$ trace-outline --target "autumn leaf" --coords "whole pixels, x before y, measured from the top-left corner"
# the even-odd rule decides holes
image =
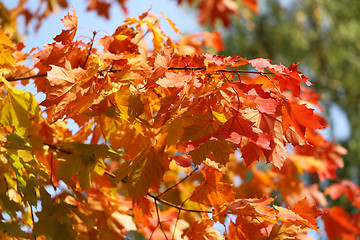
[[[78,23],[78,19],[74,8],[71,16],[69,12],[62,20],[62,21],[67,30],[62,30],[61,34],[57,35],[54,39],[56,42],[60,42],[63,44],[68,44],[72,42],[73,41],[76,34]]]
[[[94,178],[94,172],[102,176],[106,167],[103,161],[105,157],[111,157],[115,160],[120,158],[121,156],[120,152],[116,151],[116,150],[104,145],[98,145],[84,144],[77,142],[72,143],[66,143],[60,144],[63,150],[58,157],[58,166],[56,170],[56,175],[59,179],[66,180],[70,179],[75,175],[77,176],[80,186],[85,189],[90,187]]]
[[[14,47],[12,42],[9,37],[5,34],[3,30],[0,30],[0,65],[7,65],[7,64],[11,65],[15,65],[15,60],[12,54],[12,50]]]
[[[212,153],[215,161],[224,165],[229,161],[229,155],[233,152],[231,147],[230,147],[228,142],[223,139],[219,139],[217,140],[209,140],[195,149],[189,153],[191,157],[193,160],[192,162],[197,165],[201,163],[205,160],[209,153]]]
[[[52,89],[47,95],[45,100],[40,104],[47,107],[55,105],[55,111],[53,117],[53,122],[68,114],[70,116],[76,115],[85,111],[90,107],[99,94],[101,84],[96,84],[92,78],[96,73],[99,66],[95,64],[90,68],[86,70],[79,68],[75,69],[58,67],[56,66],[50,66],[53,68],[47,74],[47,78]]]
[[[242,4],[250,9],[255,13],[258,13],[259,9],[258,11],[258,0],[242,0]]]
[[[196,221],[192,224],[192,228],[183,233],[182,237],[187,236],[189,239],[200,240],[224,239],[218,231],[213,229],[212,226],[214,222],[210,220],[204,220],[202,221]]]
[[[317,228],[317,224],[316,219],[317,218],[323,214],[323,212],[316,208],[318,207],[314,206],[309,206],[305,199],[302,199],[302,200],[295,204],[293,211],[303,218],[307,220],[311,225],[313,229],[316,228]]]
[[[106,17],[104,18],[109,19],[109,8],[111,5],[109,3],[97,0],[91,0],[90,2],[89,0],[89,5],[87,6],[87,10],[93,10],[97,11],[98,15],[101,16]]]
[[[202,174],[206,180],[195,188],[194,192],[190,199],[190,200],[198,202],[198,203],[206,205],[219,206],[227,202],[230,202],[234,200],[234,195],[232,191],[231,185],[226,183],[220,182],[220,180],[223,174],[221,170],[214,164],[210,162],[206,162],[206,167],[201,170]]]
[[[246,218],[247,217],[238,216],[236,219],[236,224],[231,221],[230,222],[229,228],[228,239],[235,240],[244,240],[257,239],[261,240],[262,239],[266,239],[264,235],[260,232],[263,227],[259,221],[253,220],[252,221]]]
[[[199,18],[199,22],[203,25],[209,20],[210,20],[210,25],[214,27],[216,18],[220,18],[225,26],[227,28],[230,24],[230,15],[236,15],[237,13],[238,6],[236,4],[233,0],[222,0],[218,1],[214,0],[202,0],[198,7],[200,10]]]
[[[275,240],[279,240],[296,239],[297,232],[298,233],[301,229],[301,227],[296,225],[294,225],[291,223],[283,223],[279,225],[274,225],[271,231],[270,235],[268,239]]]
[[[31,126],[31,118],[39,116],[40,112],[40,108],[33,95],[29,93],[22,90],[19,90],[11,88],[8,89],[8,93],[2,101],[0,101],[0,122],[1,124],[10,126],[15,128],[16,131],[21,135],[27,137]]]
[[[282,109],[283,117],[283,122],[282,122],[284,130],[288,130],[289,126],[293,126],[298,134],[304,138],[306,126],[307,127],[314,129],[321,129],[325,127],[319,122],[319,120],[313,112],[315,110],[307,108],[305,105],[301,105],[294,103],[295,104],[291,103],[284,102],[284,103],[281,109]]]
[[[339,206],[334,206],[325,214],[322,216],[324,223],[326,232],[329,239],[330,240],[343,239],[352,240],[356,240],[360,233],[358,228],[352,223],[351,219],[351,215],[344,210],[343,207]]]
[[[144,226],[149,226],[149,219],[152,218],[152,214],[150,210],[152,204],[147,197],[141,197],[133,202],[133,208],[135,221],[138,226],[140,223]]]
[[[149,188],[158,189],[161,182],[164,174],[168,169],[169,165],[169,161],[168,156],[164,152],[160,152],[156,150],[152,147],[151,147],[141,152],[133,159],[125,162],[117,172],[116,175],[116,181],[118,182],[122,180],[126,181],[126,187],[127,187],[129,196],[133,199],[136,200],[143,196],[147,194]]]
[[[116,59],[126,56],[134,54],[138,54],[138,47],[133,41],[134,38],[137,34],[137,32],[132,28],[126,25],[120,25],[111,36],[105,36],[99,40],[99,44],[103,46],[104,48],[104,52],[109,52],[114,55],[107,56]]]

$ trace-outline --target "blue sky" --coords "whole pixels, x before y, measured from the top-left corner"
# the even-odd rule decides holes
[[[27,34],[25,44],[27,49],[29,50],[33,47],[42,47],[42,43],[52,43],[55,36],[60,33],[63,28],[62,19],[73,6],[78,16],[79,24],[78,36],[83,36],[92,37],[92,31],[101,31],[100,34],[112,34],[117,27],[122,24],[124,20],[128,17],[135,17],[145,12],[151,8],[151,12],[155,13],[156,15],[161,16],[161,12],[164,12],[167,17],[171,19],[182,32],[187,33],[192,33],[201,31],[201,27],[197,24],[196,13],[193,11],[189,11],[188,7],[179,7],[176,0],[155,0],[151,1],[147,0],[129,0],[127,3],[129,14],[126,16],[120,8],[118,4],[110,8],[110,19],[106,19],[103,17],[99,17],[95,11],[87,11],[85,0],[68,0],[69,6],[70,8],[66,10],[60,10],[43,21],[42,27],[36,32],[34,32],[32,27],[29,28],[29,34]],[[166,20],[161,21],[164,32],[174,39],[176,36]],[[5,0],[5,5],[10,6],[14,6],[19,1]],[[38,6],[39,0],[29,0],[29,6]],[[20,19],[21,32],[24,33],[23,23],[23,19]]]

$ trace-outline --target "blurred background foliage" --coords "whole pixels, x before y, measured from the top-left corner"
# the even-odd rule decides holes
[[[350,135],[337,140],[332,133],[334,141],[340,142],[349,151],[345,159],[345,168],[339,172],[339,177],[351,179],[359,184],[360,178],[360,53],[360,0],[352,0],[335,1],[331,0],[306,0],[298,1],[262,0],[260,4],[260,14],[242,14],[241,18],[234,19],[231,28],[224,30],[224,38],[226,49],[222,54],[227,55],[239,55],[250,59],[259,57],[272,59],[276,63],[281,63],[287,66],[295,62],[302,62],[299,67],[314,85],[316,91],[322,94],[322,101],[328,115],[330,112],[330,106],[338,105],[344,111],[337,111],[331,122],[333,132],[336,127],[341,131],[345,131],[350,127]],[[345,112],[350,126],[340,126],[338,120],[340,112]]]

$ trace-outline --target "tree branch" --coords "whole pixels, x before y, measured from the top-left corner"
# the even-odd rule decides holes
[[[170,206],[179,210],[190,212],[203,213],[212,213],[212,211],[200,210],[190,209],[184,208],[180,206],[176,205],[172,203],[168,202],[165,200],[159,198],[160,194],[159,196],[156,196],[150,193],[147,193],[147,197],[148,196],[152,198],[156,201],[158,201],[166,205]],[[113,178],[117,177],[112,173],[106,170],[105,169],[105,174]],[[128,183],[124,180],[122,180],[123,183]]]
[[[213,71],[210,72],[217,73],[245,73],[250,74],[269,75],[273,75],[273,73],[269,72],[247,71],[249,70],[230,70],[225,69],[221,70],[217,70]],[[27,80],[35,78],[46,77],[48,73],[44,73],[42,74],[34,75],[23,77],[10,77],[6,79],[6,80],[10,82],[13,81],[18,81]],[[192,67],[171,67],[166,70],[171,71],[206,71],[207,69],[208,68]],[[111,69],[107,70],[102,70],[102,72],[117,72],[123,70],[121,69]],[[89,54],[86,59],[85,64],[82,66],[84,67],[89,56]]]
[[[34,75],[23,77],[12,77],[5,79],[9,82],[14,81],[18,81],[27,80],[35,78],[46,77],[47,75],[47,73],[45,73],[43,74]]]
[[[196,171],[200,168],[197,165],[190,173],[181,180],[172,186],[167,189],[163,192],[158,195],[157,197],[159,197],[163,195],[169,191],[173,189],[183,182],[184,181],[189,177]]]

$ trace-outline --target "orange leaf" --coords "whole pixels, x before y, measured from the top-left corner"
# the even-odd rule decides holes
[[[235,1],[231,0],[202,0],[198,7],[200,10],[199,18],[199,22],[203,25],[209,20],[212,27],[214,27],[216,18],[220,18],[223,23],[227,28],[230,24],[230,15],[236,15],[237,13],[238,7]]]
[[[195,201],[201,204],[212,206],[220,206],[226,203],[230,202],[234,200],[234,194],[232,188],[230,184],[219,182],[223,174],[220,169],[218,169],[217,165],[208,161],[204,163],[206,165],[201,171],[205,179],[205,181],[195,188],[194,192],[190,199],[190,200]]]
[[[205,220],[201,221],[197,221],[193,223],[192,222],[192,226],[191,230],[187,230],[182,236],[182,237],[186,236],[190,239],[195,240],[212,240],[223,239],[222,235],[216,230],[213,229],[212,226],[214,222],[210,220]]]
[[[360,232],[358,228],[352,223],[352,216],[348,213],[341,207],[340,206],[337,206],[333,207],[325,214],[322,216],[324,223],[326,232],[329,239],[330,240],[336,240],[340,239],[349,240],[355,240],[360,236]]]
[[[138,226],[140,223],[144,225],[142,226],[148,227],[149,225],[149,219],[153,218],[152,217],[152,214],[150,210],[153,205],[147,197],[142,197],[134,201],[133,202],[133,209],[135,221]]]
[[[69,12],[62,20],[62,21],[64,25],[68,30],[62,30],[61,34],[57,35],[54,39],[56,42],[60,42],[63,44],[68,44],[72,42],[76,34],[78,23],[78,19],[74,8],[73,11],[73,15],[69,15],[71,14]]]

